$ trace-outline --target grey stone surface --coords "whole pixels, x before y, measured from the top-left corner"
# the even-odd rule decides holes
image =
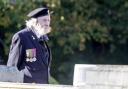
[[[112,86],[108,85],[110,86],[102,85],[89,85],[91,84],[84,86],[80,86],[66,85],[60,85],[46,84],[38,84],[24,83],[14,83],[4,82],[0,82],[0,89],[128,89],[128,86]]]
[[[43,84],[25,83],[11,83],[14,82],[22,82],[23,77],[23,73],[18,71],[15,67],[0,66],[0,81],[4,81],[5,82],[0,82],[0,89],[128,89],[128,66],[126,65],[91,65],[81,64],[77,64],[76,66],[75,64],[74,77],[73,85],[61,85]]]
[[[21,82],[19,83],[23,82],[23,75],[22,71],[18,71],[16,67],[8,67],[4,65],[0,65],[0,81],[3,82]]]
[[[75,65],[74,74],[74,78],[73,85],[75,86],[92,85],[96,85],[111,86],[128,86],[128,66],[126,65],[91,65],[81,64],[77,64]]]
[[[74,87],[71,85],[59,85],[45,84],[41,84],[27,83],[14,83],[4,82],[0,82],[0,89],[83,89],[85,88],[78,87]]]

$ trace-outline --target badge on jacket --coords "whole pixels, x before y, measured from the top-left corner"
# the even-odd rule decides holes
[[[27,49],[26,52],[26,61],[29,62],[35,62],[37,60],[36,57],[36,48],[32,49]]]

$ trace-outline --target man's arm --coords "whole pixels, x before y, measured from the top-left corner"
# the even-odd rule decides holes
[[[21,40],[18,34],[15,34],[12,39],[12,41],[11,45],[8,59],[7,66],[15,66],[19,69],[21,63],[22,55],[22,50],[23,52],[22,47],[23,47],[21,41]]]

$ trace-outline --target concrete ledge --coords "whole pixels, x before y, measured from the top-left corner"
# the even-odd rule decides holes
[[[5,82],[0,82],[0,89],[83,89],[79,87],[74,87],[71,85],[59,85],[45,84],[39,84],[25,83],[19,83]]]
[[[66,85],[59,85],[45,84],[38,84],[24,83],[16,83],[4,82],[0,82],[0,89],[128,89],[128,86],[112,86],[108,85],[110,86],[106,85],[101,85],[95,84],[97,85],[91,84],[93,85],[90,84],[82,86],[78,86]]]
[[[0,81],[3,82],[18,82],[22,83],[23,81],[23,75],[22,71],[17,71],[19,70],[15,67],[9,67],[5,65],[0,65]]]
[[[94,65],[80,64],[76,64],[75,66],[74,75],[74,79],[73,84],[74,86],[89,85],[102,85],[107,86],[105,85],[110,86],[128,86],[128,65]]]
[[[41,84],[23,83],[12,83],[15,82],[21,82],[22,80],[22,74],[21,72],[21,76],[18,70],[17,72],[17,69],[4,66],[0,66],[0,80],[3,81],[7,81],[5,82],[0,82],[0,89],[128,89],[128,65],[93,65],[81,64],[77,64],[76,66],[75,64],[74,77],[73,85],[61,85],[45,84]]]

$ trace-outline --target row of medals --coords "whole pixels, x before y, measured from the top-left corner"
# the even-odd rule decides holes
[[[26,57],[27,55],[26,61],[29,62],[35,62],[37,60],[36,57],[36,49],[30,49],[26,50]]]

